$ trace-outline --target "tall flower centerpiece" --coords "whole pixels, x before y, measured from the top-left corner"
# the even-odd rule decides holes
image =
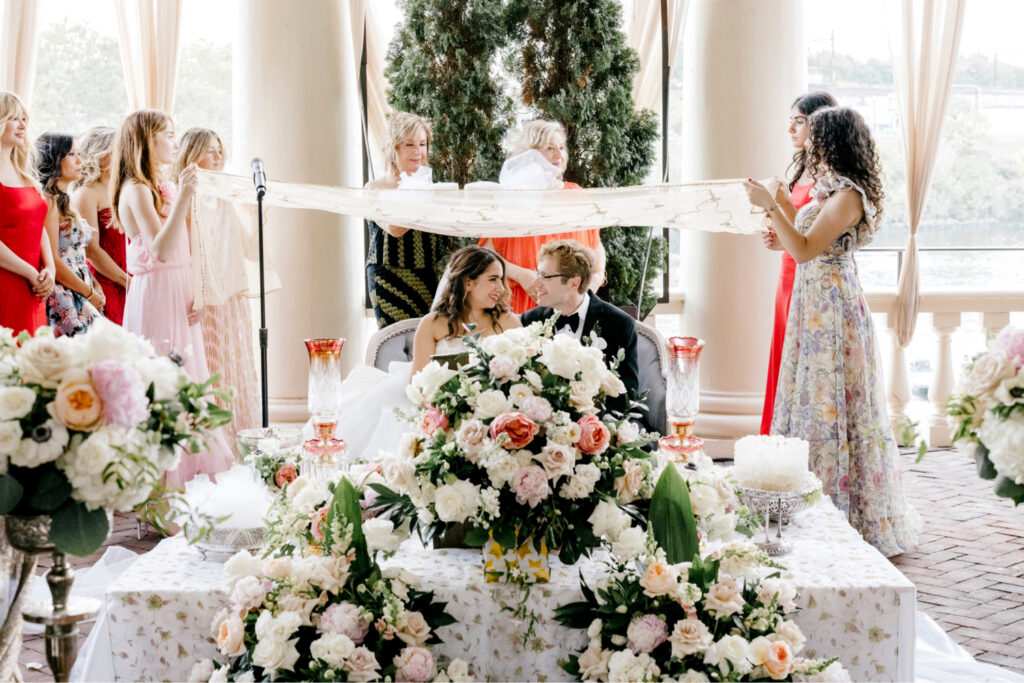
[[[994,487],[998,496],[1010,498],[1016,504],[1024,503],[1024,330],[1007,326],[991,341],[986,351],[978,355],[967,367],[946,407],[948,419],[954,432],[953,443],[962,451],[973,452],[981,478],[997,480]]]
[[[383,461],[384,484],[371,485],[377,492],[375,509],[397,524],[407,519],[424,539],[450,531],[455,525],[466,525],[466,544],[479,547],[488,542],[487,556],[515,565],[515,559],[501,553],[532,541],[531,555],[543,554],[545,548],[556,549],[562,562],[571,564],[601,542],[590,520],[601,500],[629,504],[649,497],[653,488],[651,460],[642,447],[653,438],[627,419],[606,409],[606,398],[624,394],[625,388],[614,369],[608,367],[599,348],[566,335],[552,335],[553,320],[481,339],[476,335],[466,337],[470,357],[458,372],[431,362],[413,378],[407,393],[417,408],[411,418],[414,428],[404,435],[398,453]],[[491,569],[500,573],[500,562]]]

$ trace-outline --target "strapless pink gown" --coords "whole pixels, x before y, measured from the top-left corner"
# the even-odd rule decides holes
[[[184,368],[193,381],[204,383],[210,376],[205,355],[202,331],[199,325],[189,325],[188,316],[193,300],[191,280],[190,252],[187,239],[182,235],[166,262],[155,259],[140,234],[128,240],[126,251],[127,270],[133,277],[132,284],[126,296],[123,327],[144,337],[152,343],[158,354],[178,353],[184,360]],[[200,474],[214,475],[230,468],[236,462],[223,430],[219,429],[205,437],[209,450],[183,455],[178,468],[167,475],[167,483],[181,485]]]

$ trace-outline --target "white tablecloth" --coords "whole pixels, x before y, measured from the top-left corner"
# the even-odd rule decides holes
[[[788,568],[783,574],[799,588],[802,611],[794,618],[807,637],[807,656],[839,656],[854,680],[913,680],[915,589],[912,583],[856,533],[827,499],[797,517],[786,533],[795,550],[778,560]],[[196,660],[217,655],[210,633],[210,621],[227,602],[227,587],[221,564],[204,562],[180,539],[172,537],[138,559],[107,591],[106,605],[80,655],[73,680],[183,680]],[[551,558],[552,582],[533,587],[529,602],[540,618],[526,647],[522,643],[523,624],[501,607],[512,604],[517,594],[510,586],[483,583],[480,552],[469,550],[428,550],[408,541],[388,565],[398,565],[421,576],[422,588],[433,590],[459,622],[439,631],[445,643],[436,648],[438,655],[468,659],[479,677],[501,680],[568,679],[558,665],[571,650],[586,645],[586,635],[554,624],[550,616],[558,605],[581,599],[578,572],[592,580],[602,568],[596,558],[570,568]]]

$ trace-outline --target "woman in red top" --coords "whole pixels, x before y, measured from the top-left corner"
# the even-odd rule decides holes
[[[479,246],[491,248],[504,258],[507,264],[510,293],[510,305],[514,313],[520,314],[536,306],[536,302],[528,294],[536,280],[537,255],[542,245],[548,241],[570,239],[576,240],[595,253],[596,270],[591,281],[594,292],[605,282],[606,253],[600,240],[600,229],[572,231],[550,235],[521,237],[485,238],[479,241]],[[546,160],[564,172],[566,161],[566,134],[562,124],[553,121],[535,120],[525,125],[513,152],[514,156],[532,149],[538,150]],[[562,189],[580,189],[580,185],[570,182],[565,182]]]
[[[0,92],[0,294],[0,327],[12,328],[16,334],[23,330],[33,331],[46,324],[46,301],[54,287],[55,267],[48,237],[43,231],[48,206],[39,192],[32,176],[27,137],[27,113],[19,98],[11,92]]]
[[[774,198],[791,223],[795,222],[795,214],[811,200],[810,194],[814,181],[806,164],[806,146],[809,135],[807,119],[816,110],[837,104],[831,94],[823,91],[813,91],[796,99],[792,105],[789,132],[795,152],[788,172],[789,180],[788,187],[781,182]],[[782,251],[782,261],[775,302],[775,313],[760,434],[769,435],[773,414],[776,390],[796,267],[795,261],[782,247],[775,233],[769,228],[763,235],[765,245],[770,249]]]

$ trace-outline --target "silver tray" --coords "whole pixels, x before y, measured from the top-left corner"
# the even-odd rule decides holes
[[[740,501],[753,511],[765,517],[765,540],[756,544],[770,556],[779,556],[790,552],[791,546],[783,540],[782,530],[784,525],[788,524],[792,516],[804,511],[820,498],[822,487],[820,480],[812,473],[807,472],[804,486],[798,491],[773,491],[737,486]],[[771,522],[773,518],[777,521],[778,528],[774,541],[770,536]]]
[[[256,528],[227,528],[213,529],[205,539],[194,544],[203,561],[224,562],[240,550],[259,551],[263,544],[263,527]]]

